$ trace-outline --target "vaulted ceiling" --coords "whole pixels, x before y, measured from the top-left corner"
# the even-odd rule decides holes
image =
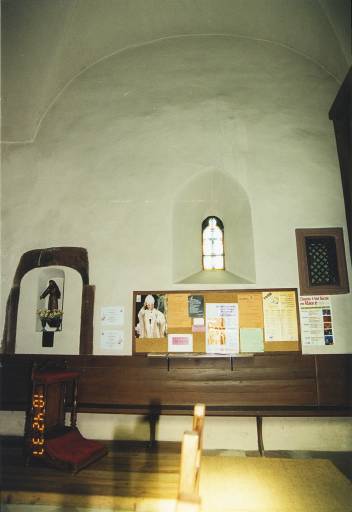
[[[341,82],[351,63],[350,40],[350,0],[2,0],[2,41],[3,57],[2,61],[3,121],[2,139],[7,142],[32,142],[35,138],[42,120],[65,88],[87,68],[117,52],[132,46],[141,45],[157,39],[202,34],[224,34],[237,37],[268,41],[288,48],[314,61]]]

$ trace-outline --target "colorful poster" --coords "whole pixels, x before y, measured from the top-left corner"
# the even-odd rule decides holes
[[[262,292],[264,317],[264,338],[266,342],[277,341],[297,341],[298,339],[297,313],[295,292],[291,291],[277,291],[273,292],[269,291],[267,292]]]
[[[193,352],[193,338],[192,334],[168,334],[168,352]]]
[[[239,353],[238,314],[238,303],[206,303],[206,353]]]
[[[302,344],[307,345],[313,345],[317,346],[322,345],[332,345],[334,342],[331,305],[329,296],[314,295],[312,296],[301,296],[299,301],[300,305],[301,330],[302,340]]]
[[[166,342],[167,324],[166,320],[167,312],[167,296],[164,294],[150,294],[136,295],[135,322],[135,338],[147,339],[164,338]]]

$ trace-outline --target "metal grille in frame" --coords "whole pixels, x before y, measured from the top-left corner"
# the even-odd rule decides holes
[[[306,237],[305,239],[309,278],[309,284],[312,286],[339,285],[340,283],[338,270],[337,253],[335,239],[336,238],[327,236],[325,237]]]

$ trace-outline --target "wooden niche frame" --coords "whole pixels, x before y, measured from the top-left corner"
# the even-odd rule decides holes
[[[93,316],[94,308],[95,286],[89,284],[89,271],[88,254],[86,249],[79,247],[55,247],[51,248],[37,249],[24,253],[20,259],[14,278],[7,302],[3,338],[3,354],[15,354],[18,309],[20,293],[21,280],[26,273],[36,268],[41,268],[51,266],[64,266],[69,267],[75,270],[81,275],[82,281],[82,292],[80,338],[79,355],[91,355],[93,352]]]
[[[327,295],[344,294],[349,293],[349,286],[346,261],[343,232],[342,228],[306,228],[295,230],[296,234],[297,253],[300,288],[300,295]],[[331,238],[334,240],[336,259],[336,266],[339,279],[339,283],[335,284],[312,285],[309,276],[309,266],[306,248],[306,238]]]

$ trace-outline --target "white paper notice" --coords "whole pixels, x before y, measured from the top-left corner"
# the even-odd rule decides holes
[[[296,315],[296,302],[295,293],[291,291],[280,291],[270,292],[262,292],[263,300],[265,342],[278,341],[293,341],[298,340],[298,329]]]
[[[206,353],[238,353],[239,351],[238,313],[238,303],[206,303]]]
[[[101,307],[101,324],[105,326],[110,325],[122,326],[124,323],[124,307],[122,306],[109,306],[105,307]]]
[[[101,333],[100,345],[102,350],[122,351],[124,346],[124,335],[123,331],[119,330],[102,330]]]
[[[168,352],[193,352],[193,334],[168,334]]]
[[[329,296],[322,296],[318,295],[314,296],[300,296],[300,307],[302,343],[303,345],[332,345],[334,342],[331,305]]]

